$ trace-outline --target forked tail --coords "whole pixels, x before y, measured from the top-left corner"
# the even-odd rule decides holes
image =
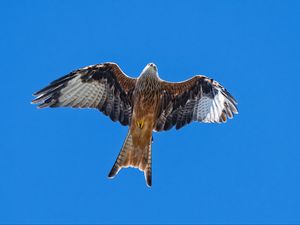
[[[122,168],[132,167],[137,168],[142,171],[143,171],[145,176],[146,182],[149,187],[152,185],[152,169],[151,150],[151,146],[152,140],[149,140],[149,144],[148,144],[142,149],[139,147],[134,147],[131,133],[129,131],[121,150],[116,160],[114,165],[111,170],[108,176],[110,178],[114,178]]]

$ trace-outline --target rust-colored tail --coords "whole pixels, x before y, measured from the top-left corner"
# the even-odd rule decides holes
[[[134,147],[131,134],[129,130],[129,132],[124,143],[115,163],[110,172],[108,176],[110,178],[114,178],[122,168],[132,167],[137,168],[144,172],[145,177],[147,185],[150,187],[152,186],[152,171],[151,148],[152,140],[149,141],[149,144],[142,149],[138,147]]]

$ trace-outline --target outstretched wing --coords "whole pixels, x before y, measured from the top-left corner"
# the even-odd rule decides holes
[[[114,121],[118,121],[124,125],[128,125],[131,119],[132,107],[132,93],[135,86],[136,79],[131,78],[127,76],[122,71],[115,63],[104,63],[89,66],[76,70],[52,82],[48,86],[33,94],[37,97],[31,102],[38,105],[39,108],[52,107],[63,107],[86,108],[94,108],[98,109]]]
[[[237,103],[233,96],[222,86],[217,82],[207,77],[198,75],[192,78],[193,79],[178,83],[173,83],[162,81],[162,91],[160,108],[158,114],[158,118],[155,129],[157,131],[168,130],[176,125],[176,129],[178,129],[193,121],[197,121],[206,123],[210,123],[214,122],[219,123],[226,122],[227,118],[233,118],[234,114],[238,114]]]

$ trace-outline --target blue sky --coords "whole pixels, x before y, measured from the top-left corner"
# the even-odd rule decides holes
[[[52,1],[2,1],[0,12],[1,106],[0,155],[0,223],[216,223],[300,223],[300,179],[299,114],[300,50],[300,1],[259,0],[197,1]],[[181,81],[197,74],[205,74],[222,83],[238,99],[240,114],[225,124],[206,124],[194,123],[178,131],[174,130],[154,134],[153,153],[153,188],[147,188],[142,172],[132,169],[122,170],[113,181],[106,178],[115,160],[127,133],[127,128],[111,121],[96,110],[52,109],[38,110],[28,103],[32,100],[31,94],[53,80],[77,68],[106,61],[117,62],[128,75],[137,76],[148,62],[156,62],[161,78],[172,81]]]

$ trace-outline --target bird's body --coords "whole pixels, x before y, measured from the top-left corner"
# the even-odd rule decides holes
[[[121,152],[109,176],[109,177],[113,177],[117,174],[121,167],[131,166],[140,169],[141,171],[145,171],[145,177],[148,185],[151,186],[152,181],[151,178],[152,171],[151,170],[151,151],[152,133],[155,127],[155,121],[157,120],[157,116],[156,112],[158,111],[160,94],[161,90],[159,78],[156,73],[157,70],[155,64],[149,64],[137,79],[135,88],[133,92],[133,112],[131,122],[129,126],[129,132],[124,144],[124,146],[129,145],[128,149],[125,147]],[[123,150],[124,154],[121,154]]]
[[[178,129],[193,121],[208,122],[225,122],[227,117],[232,118],[234,113],[237,113],[236,102],[232,96],[217,82],[204,76],[196,76],[189,80],[178,83],[172,83],[161,80],[158,75],[157,67],[152,63],[148,64],[144,69],[138,78],[131,78],[125,75],[115,63],[106,63],[85,67],[75,71],[51,83],[46,87],[36,93],[37,98],[32,103],[40,103],[39,108],[50,107],[67,106],[81,108],[97,108],[114,121],[118,121],[123,125],[129,125],[129,130],[126,139],[114,165],[108,176],[112,178],[124,167],[134,167],[139,169],[144,172],[148,187],[152,185],[151,155],[152,131],[159,131],[168,130],[174,126]]]

